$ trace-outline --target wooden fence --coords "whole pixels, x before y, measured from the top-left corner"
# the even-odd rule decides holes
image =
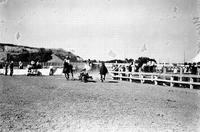
[[[150,82],[154,83],[156,85],[161,82],[162,83],[169,84],[169,86],[173,87],[175,84],[181,86],[179,85],[186,87],[190,87],[188,88],[193,89],[194,86],[200,86],[200,77],[199,75],[195,75],[179,74],[175,74],[153,73],[135,72],[123,72],[113,71],[109,71],[111,74],[113,79],[122,80],[124,80],[132,82],[136,80],[140,81],[141,83]]]

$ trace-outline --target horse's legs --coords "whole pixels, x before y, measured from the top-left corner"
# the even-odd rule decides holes
[[[105,80],[106,76],[106,74],[105,74],[103,79]]]
[[[102,83],[103,81],[103,76],[104,75],[100,74],[100,79]]]
[[[69,73],[65,73],[65,78],[68,79],[69,79]]]
[[[66,79],[66,73],[64,73],[65,77]]]
[[[73,74],[73,70],[71,70],[72,80],[74,78]]]

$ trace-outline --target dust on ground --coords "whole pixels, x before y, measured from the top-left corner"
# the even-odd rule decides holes
[[[124,82],[120,82],[108,80],[102,84],[100,81],[85,83],[78,81],[68,81],[62,76],[44,76],[38,77],[16,76],[0,76],[0,131],[4,132],[11,131],[33,131],[78,132],[84,131],[91,132],[130,132],[134,131],[139,132],[148,131],[159,132],[177,132],[181,131],[188,132],[196,132],[200,131],[200,90],[195,90],[158,86],[147,84],[143,84]]]

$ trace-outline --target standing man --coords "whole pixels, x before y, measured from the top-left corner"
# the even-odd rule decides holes
[[[14,75],[13,74],[13,72],[14,64],[12,60],[10,63],[10,76]]]
[[[100,75],[101,81],[102,83],[105,79],[106,75],[108,72],[107,68],[106,67],[104,62],[102,62],[100,69]]]
[[[69,80],[69,75],[68,68],[69,66],[67,65],[69,65],[66,58],[65,60],[64,58],[63,68],[63,72],[67,80],[68,78]]]
[[[194,62],[191,68],[191,74],[196,75],[197,73],[197,64],[195,63]]]
[[[8,72],[8,68],[9,64],[7,60],[5,63],[5,76],[7,76]]]
[[[86,71],[87,74],[92,68],[92,65],[90,61],[90,59],[88,59],[88,60],[85,64],[84,68]]]

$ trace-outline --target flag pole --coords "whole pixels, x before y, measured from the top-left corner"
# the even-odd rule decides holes
[[[124,46],[124,58],[122,59],[125,59],[125,47],[127,46]]]
[[[184,64],[185,62],[185,49],[184,51]]]

